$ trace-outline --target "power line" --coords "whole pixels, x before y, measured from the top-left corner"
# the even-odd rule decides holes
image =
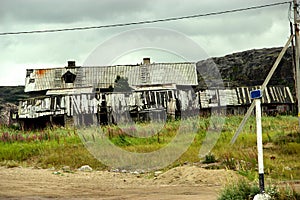
[[[284,1],[286,2],[281,2],[250,7],[234,9],[230,10],[214,12],[204,14],[188,15],[189,16],[174,17],[162,19],[150,20],[134,22],[124,23],[111,24],[107,25],[93,26],[79,27],[69,28],[57,29],[37,30],[28,31],[8,32],[4,32],[0,33],[0,35],[15,35],[24,34],[45,33],[61,32],[72,31],[87,30],[94,29],[111,28],[116,27],[120,27],[136,25],[147,24],[157,23],[162,22],[175,21],[179,20],[195,18],[211,16],[239,12],[251,10],[264,8],[269,7],[277,6],[285,4],[289,4],[293,1]]]

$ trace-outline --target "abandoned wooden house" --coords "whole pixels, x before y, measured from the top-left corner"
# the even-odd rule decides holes
[[[18,116],[20,122],[23,127],[45,126],[50,123],[64,125],[73,121],[77,124],[85,124],[98,123],[102,124],[126,122],[126,120],[135,119],[141,120],[166,118],[167,115],[174,116],[178,111],[187,112],[198,105],[191,106],[194,101],[194,97],[191,86],[196,86],[198,83],[195,63],[150,63],[150,58],[145,58],[142,64],[132,65],[122,65],[98,67],[82,67],[76,66],[74,61],[69,61],[67,67],[44,69],[27,69],[25,87],[25,92],[30,94],[32,98],[20,100]],[[128,82],[128,88],[116,87],[118,77]],[[187,100],[183,102],[182,100],[180,110],[178,104],[179,98]]]
[[[74,61],[69,61],[66,67],[42,69],[27,69],[25,84],[25,92],[30,94],[31,98],[25,99],[20,101],[18,111],[18,118],[20,123],[23,128],[35,128],[55,124],[64,126],[68,124],[86,125],[93,124],[127,123],[131,120],[164,120],[168,117],[199,115],[199,110],[205,112],[210,112],[214,108],[227,108],[227,112],[234,114],[243,113],[251,101],[248,93],[254,88],[248,87],[217,89],[212,89],[200,91],[194,91],[193,87],[198,85],[196,63],[189,62],[181,63],[151,63],[149,58],[144,58],[143,63],[134,65],[98,66],[84,67],[76,66]],[[294,101],[290,91],[288,87],[281,87],[270,87],[266,89],[263,101],[263,106],[273,106],[272,108],[276,110],[280,109],[285,111],[289,110]]]

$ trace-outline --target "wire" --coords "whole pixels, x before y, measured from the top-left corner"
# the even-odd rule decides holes
[[[290,23],[291,21],[291,24],[293,20],[292,11],[292,3],[291,1],[289,6],[288,13],[288,19]]]
[[[147,24],[157,23],[162,22],[175,21],[179,20],[195,18],[211,16],[239,12],[251,10],[264,8],[269,7],[277,6],[285,4],[289,4],[293,1],[284,1],[286,2],[281,2],[250,7],[234,9],[230,10],[215,12],[208,13],[204,14],[189,15],[189,16],[174,17],[162,19],[152,20],[140,21],[136,22],[122,23],[113,24],[96,26],[79,27],[69,28],[58,29],[38,30],[27,31],[11,32],[4,32],[0,33],[0,35],[15,35],[24,34],[45,33],[61,32],[70,31],[76,31],[83,30],[98,29],[107,28],[120,27],[136,25]]]

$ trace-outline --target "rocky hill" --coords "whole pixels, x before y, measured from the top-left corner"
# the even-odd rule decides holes
[[[24,93],[24,86],[0,86],[0,125],[11,125],[15,122],[11,117],[13,111],[14,114],[17,110],[18,109],[17,106],[20,99],[23,99],[28,97],[28,95]]]
[[[217,66],[217,69],[220,71],[221,77],[224,83],[224,86],[250,86],[261,85],[272,67],[280,52],[282,48],[268,48],[264,49],[258,49],[250,50],[242,52],[230,54],[223,57],[217,57],[206,60],[200,61],[197,64],[197,69],[202,76],[198,75],[199,81],[199,85],[196,89],[200,89],[208,87],[206,86],[213,87],[218,85],[214,84],[209,85],[210,74],[216,74],[216,71],[213,72],[213,66]],[[278,67],[268,85],[282,85],[289,86],[294,94],[294,71],[292,55],[292,48],[289,48],[282,59]],[[204,84],[204,78],[207,81]]]
[[[18,101],[21,99],[27,98],[28,96],[28,95],[24,93],[24,86],[0,86],[0,105],[2,105],[6,103],[10,103],[18,105]]]

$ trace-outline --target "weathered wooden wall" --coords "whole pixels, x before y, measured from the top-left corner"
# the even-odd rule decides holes
[[[151,120],[163,120],[169,117],[174,118],[177,116],[185,117],[186,116],[197,115],[201,112],[211,112],[211,109],[218,108],[222,108],[230,114],[243,114],[251,102],[248,93],[252,90],[257,88],[242,87],[231,89],[213,89],[196,92],[192,90],[176,90],[138,91],[130,93],[81,93],[81,92],[69,94],[59,95],[49,92],[50,95],[26,100],[20,101],[18,113],[20,120],[25,119],[37,119],[48,116],[51,124],[56,118],[63,126],[67,118],[73,118],[76,124],[95,124],[124,123],[132,121]],[[271,110],[281,112],[286,112],[294,102],[293,98],[288,87],[269,87],[264,92],[262,102],[266,113]]]

